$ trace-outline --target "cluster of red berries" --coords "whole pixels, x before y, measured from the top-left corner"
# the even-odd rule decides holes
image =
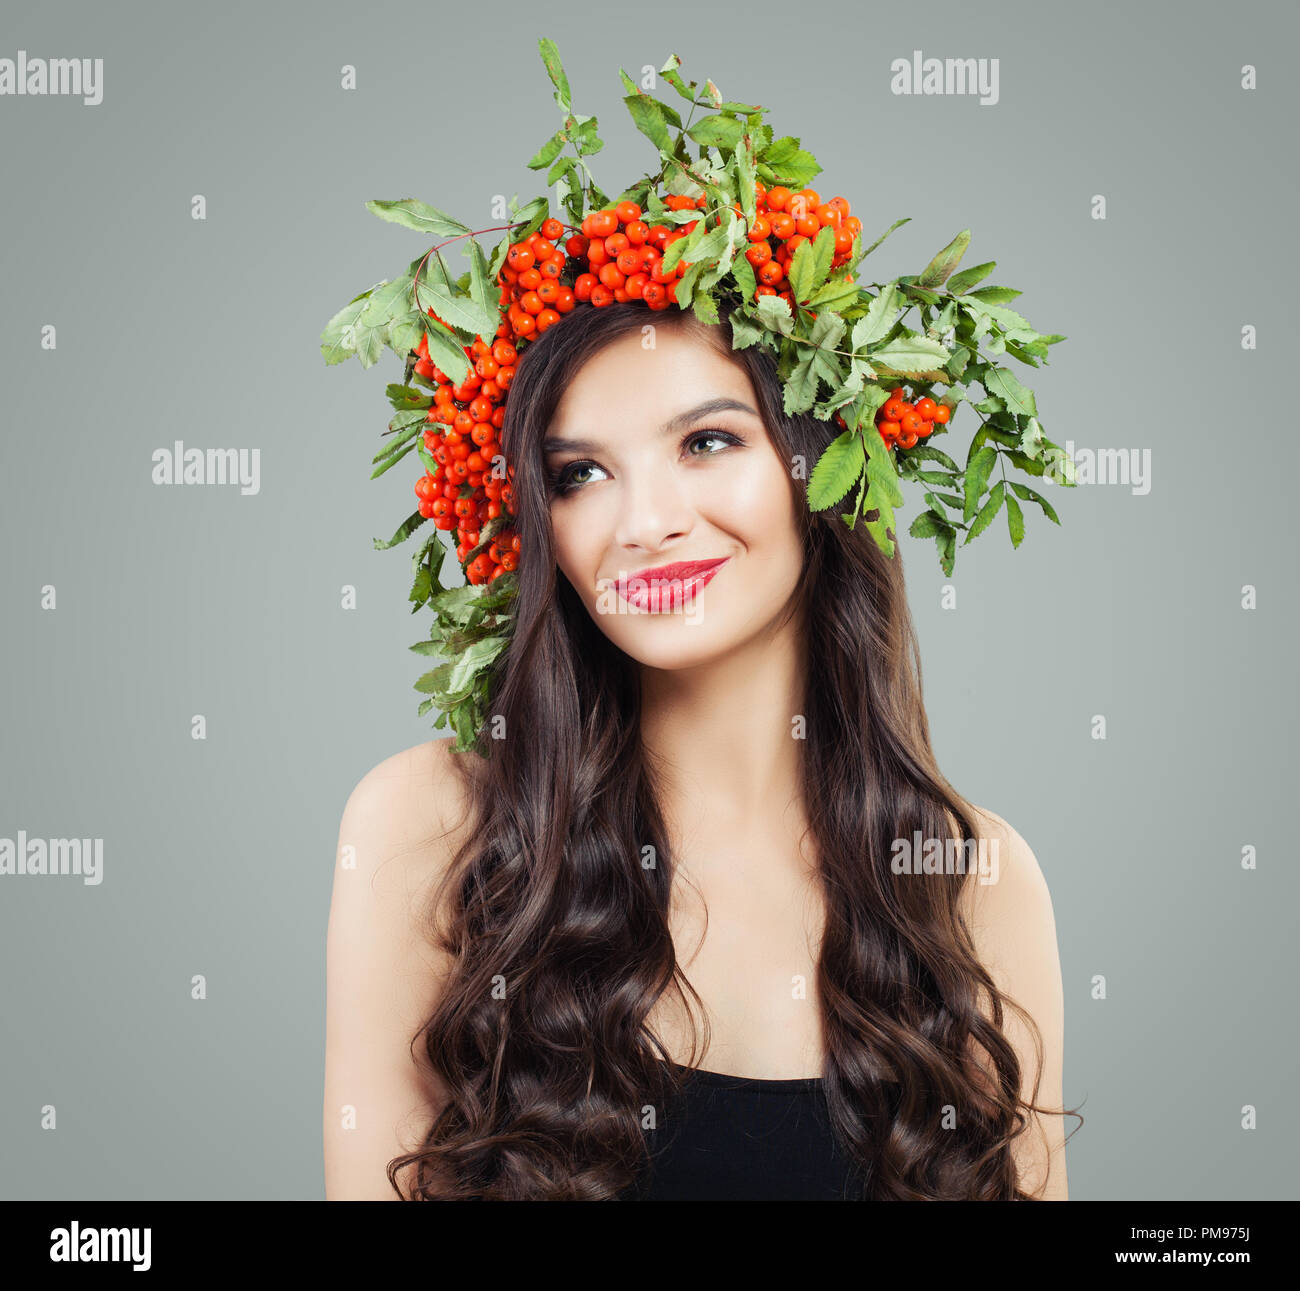
[[[479,336],[465,351],[472,368],[464,382],[456,384],[430,359],[426,336],[420,339],[414,371],[437,386],[422,440],[438,467],[415,482],[420,514],[443,530],[457,530],[457,555],[471,584],[486,583],[518,567],[520,538],[503,526],[486,549],[467,560],[480,543],[482,527],[503,514],[511,518],[513,467],[507,464],[498,440],[519,348],[582,302],[598,306],[638,299],[657,311],[676,303],[676,284],[691,265],[683,260],[665,272],[662,262],[667,248],[696,229],[698,218],[673,226],[647,223],[637,202],[624,201],[586,216],[579,231],[560,243],[567,226],[551,217],[525,239],[510,245],[498,277],[502,320],[491,343]],[[755,296],[778,295],[795,307],[787,275],[797,248],[827,226],[835,229],[833,268],[846,262],[861,225],[842,196],[823,204],[815,189],[768,188],[760,181],[755,184],[756,215],[747,232],[750,245],[745,254],[756,275]],[[704,209],[707,198],[670,195],[663,200],[669,210]],[[560,280],[571,257],[579,267],[571,287]]]
[[[851,214],[850,202],[838,195],[825,204],[815,189],[807,188],[797,191],[779,185],[768,189],[756,182],[757,214],[747,233],[751,245],[745,253],[758,279],[754,297],[777,294],[793,307],[795,303],[787,276],[791,260],[801,244],[816,238],[824,227],[834,229],[834,251],[831,268],[839,267],[849,259],[854,239],[861,231],[861,221]]]
[[[638,203],[626,200],[609,209],[592,212],[584,218],[580,230],[558,245],[566,227],[558,219],[548,219],[528,238],[509,247],[501,275],[503,288],[502,305],[516,341],[546,330],[580,302],[601,306],[639,299],[658,311],[676,302],[676,284],[690,264],[681,262],[666,272],[661,264],[666,247],[691,232],[698,220],[676,229],[663,224],[647,225]],[[664,200],[669,209],[701,208],[706,200],[670,196]],[[572,288],[558,281],[570,257],[579,264]]]
[[[927,395],[913,403],[905,398],[905,390],[900,386],[891,391],[888,399],[876,413],[875,424],[887,448],[898,446],[907,449],[914,447],[919,440],[930,436],[935,425],[946,425],[950,419],[951,411],[946,405],[937,403]],[[848,427],[842,413],[836,413],[836,420],[842,427]]]
[[[516,341],[545,330],[581,301],[599,306],[640,299],[656,311],[676,303],[676,284],[691,265],[684,259],[667,271],[662,263],[667,248],[696,229],[698,218],[675,227],[645,222],[641,206],[631,200],[586,215],[580,229],[559,246],[565,225],[550,218],[528,238],[509,247],[501,273],[502,303]],[[760,181],[755,181],[756,214],[746,233],[750,245],[744,253],[756,276],[755,296],[778,295],[794,306],[787,274],[797,248],[828,227],[834,230],[833,268],[846,263],[862,226],[842,195],[823,203],[819,193],[810,187],[797,191],[778,185],[769,189]],[[663,204],[670,210],[704,209],[707,198],[668,195]],[[566,253],[581,266],[571,289],[559,281],[566,264]],[[731,209],[744,215],[738,202]]]
[[[482,527],[504,514],[511,517],[513,467],[506,465],[498,437],[505,415],[504,400],[515,370],[517,348],[502,334],[507,331],[504,321],[492,345],[478,337],[466,351],[472,367],[464,383],[456,384],[428,358],[427,337],[421,337],[414,371],[437,384],[422,440],[437,464],[436,470],[422,475],[415,485],[420,515],[433,519],[438,530],[457,530],[457,556],[471,585],[486,583],[518,567],[520,537],[507,526],[500,529],[486,549],[465,562],[479,544]]]
[[[903,387],[896,387],[876,414],[876,425],[887,447],[897,446],[907,449],[914,447],[919,439],[926,438],[932,433],[934,425],[944,425],[950,420],[951,410],[945,405],[937,403],[927,395],[913,403],[906,400]]]

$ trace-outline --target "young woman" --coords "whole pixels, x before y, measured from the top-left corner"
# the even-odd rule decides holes
[[[1032,851],[1007,822],[962,800],[942,776],[932,754],[899,558],[886,559],[868,532],[806,507],[806,475],[835,429],[812,415],[785,416],[775,363],[761,345],[733,352],[728,325],[632,304],[575,310],[522,353],[501,438],[510,457],[523,551],[515,631],[497,681],[483,758],[434,740],[387,759],[361,779],[344,811],[331,911],[324,1122],[327,1194],[331,1199],[767,1197],[1065,1199],[1062,986],[1051,899]],[[986,848],[986,872],[897,863],[918,840]]]

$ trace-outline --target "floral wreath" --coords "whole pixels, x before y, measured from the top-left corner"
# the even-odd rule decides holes
[[[760,106],[724,100],[712,80],[684,82],[674,54],[658,73],[692,108],[687,120],[619,71],[634,124],[657,146],[660,164],[612,201],[596,184],[585,159],[602,150],[595,117],[575,114],[557,46],[545,37],[538,44],[564,123],[526,164],[560,187],[568,223],[550,213],[548,197],[508,205],[512,218],[489,258],[468,226],[414,198],[366,203],[380,218],[441,239],[398,277],[361,292],[329,321],[320,339],[327,365],[355,354],[367,369],[389,348],[405,361],[404,381],[386,386],[393,415],[370,477],[376,478],[416,451],[424,468],[414,487],[419,506],[378,549],[401,544],[430,519],[434,528],[413,556],[413,613],[428,603],[435,615],[431,636],[410,649],[443,660],[416,681],[421,715],[438,706],[437,730],[450,722],[457,751],[489,752],[480,736],[491,700],[496,664],[511,639],[521,553],[512,504],[513,474],[498,439],[517,359],[532,340],[576,308],[640,300],[652,311],[691,308],[702,323],[717,323],[720,304],[727,304],[734,349],[763,344],[775,357],[787,416],[808,411],[841,427],[807,478],[807,505],[816,512],[853,501],[841,518],[851,529],[862,519],[885,555],[893,557],[900,481],[916,482],[926,503],[908,533],[936,541],[941,569],[951,575],[959,529],[970,543],[1005,509],[1011,543],[1018,548],[1025,532],[1020,500],[1036,503],[1058,525],[1052,504],[1006,469],[1073,486],[1073,462],[1042,430],[1033,393],[999,360],[1006,354],[1034,368],[1064,336],[1039,334],[1007,304],[1021,293],[1006,287],[978,286],[996,266],[992,261],[955,273],[971,237],[963,230],[918,274],[867,285],[854,280],[859,264],[909,217],[900,218],[864,250],[860,222],[843,196],[825,201],[809,184],[823,169],[796,137],[775,138]],[[954,413],[964,401],[981,421],[961,465],[931,441],[951,431]],[[465,584],[445,588],[440,577],[446,552],[437,532],[452,533]],[[441,252],[463,241],[470,269],[453,281]],[[920,328],[903,325],[916,308]]]

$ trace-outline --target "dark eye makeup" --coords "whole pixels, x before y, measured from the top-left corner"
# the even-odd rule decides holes
[[[597,462],[590,459],[581,459],[566,463],[560,467],[546,472],[548,489],[553,496],[567,496],[581,489],[589,481],[574,479],[574,476],[591,467],[602,469]],[[680,447],[684,448],[696,441],[718,440],[723,442],[725,447],[742,446],[747,442],[742,436],[719,428],[705,428],[689,432],[682,440]],[[688,456],[705,457],[720,454],[723,448],[699,453],[689,453]]]

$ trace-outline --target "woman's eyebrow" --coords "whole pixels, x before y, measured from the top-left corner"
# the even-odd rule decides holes
[[[717,397],[675,414],[660,429],[661,436],[675,434],[699,418],[725,411],[737,411],[759,417],[758,411],[745,402],[729,397]],[[566,451],[582,452],[599,451],[601,445],[591,440],[560,437],[547,437],[543,444],[543,453],[550,453]]]

